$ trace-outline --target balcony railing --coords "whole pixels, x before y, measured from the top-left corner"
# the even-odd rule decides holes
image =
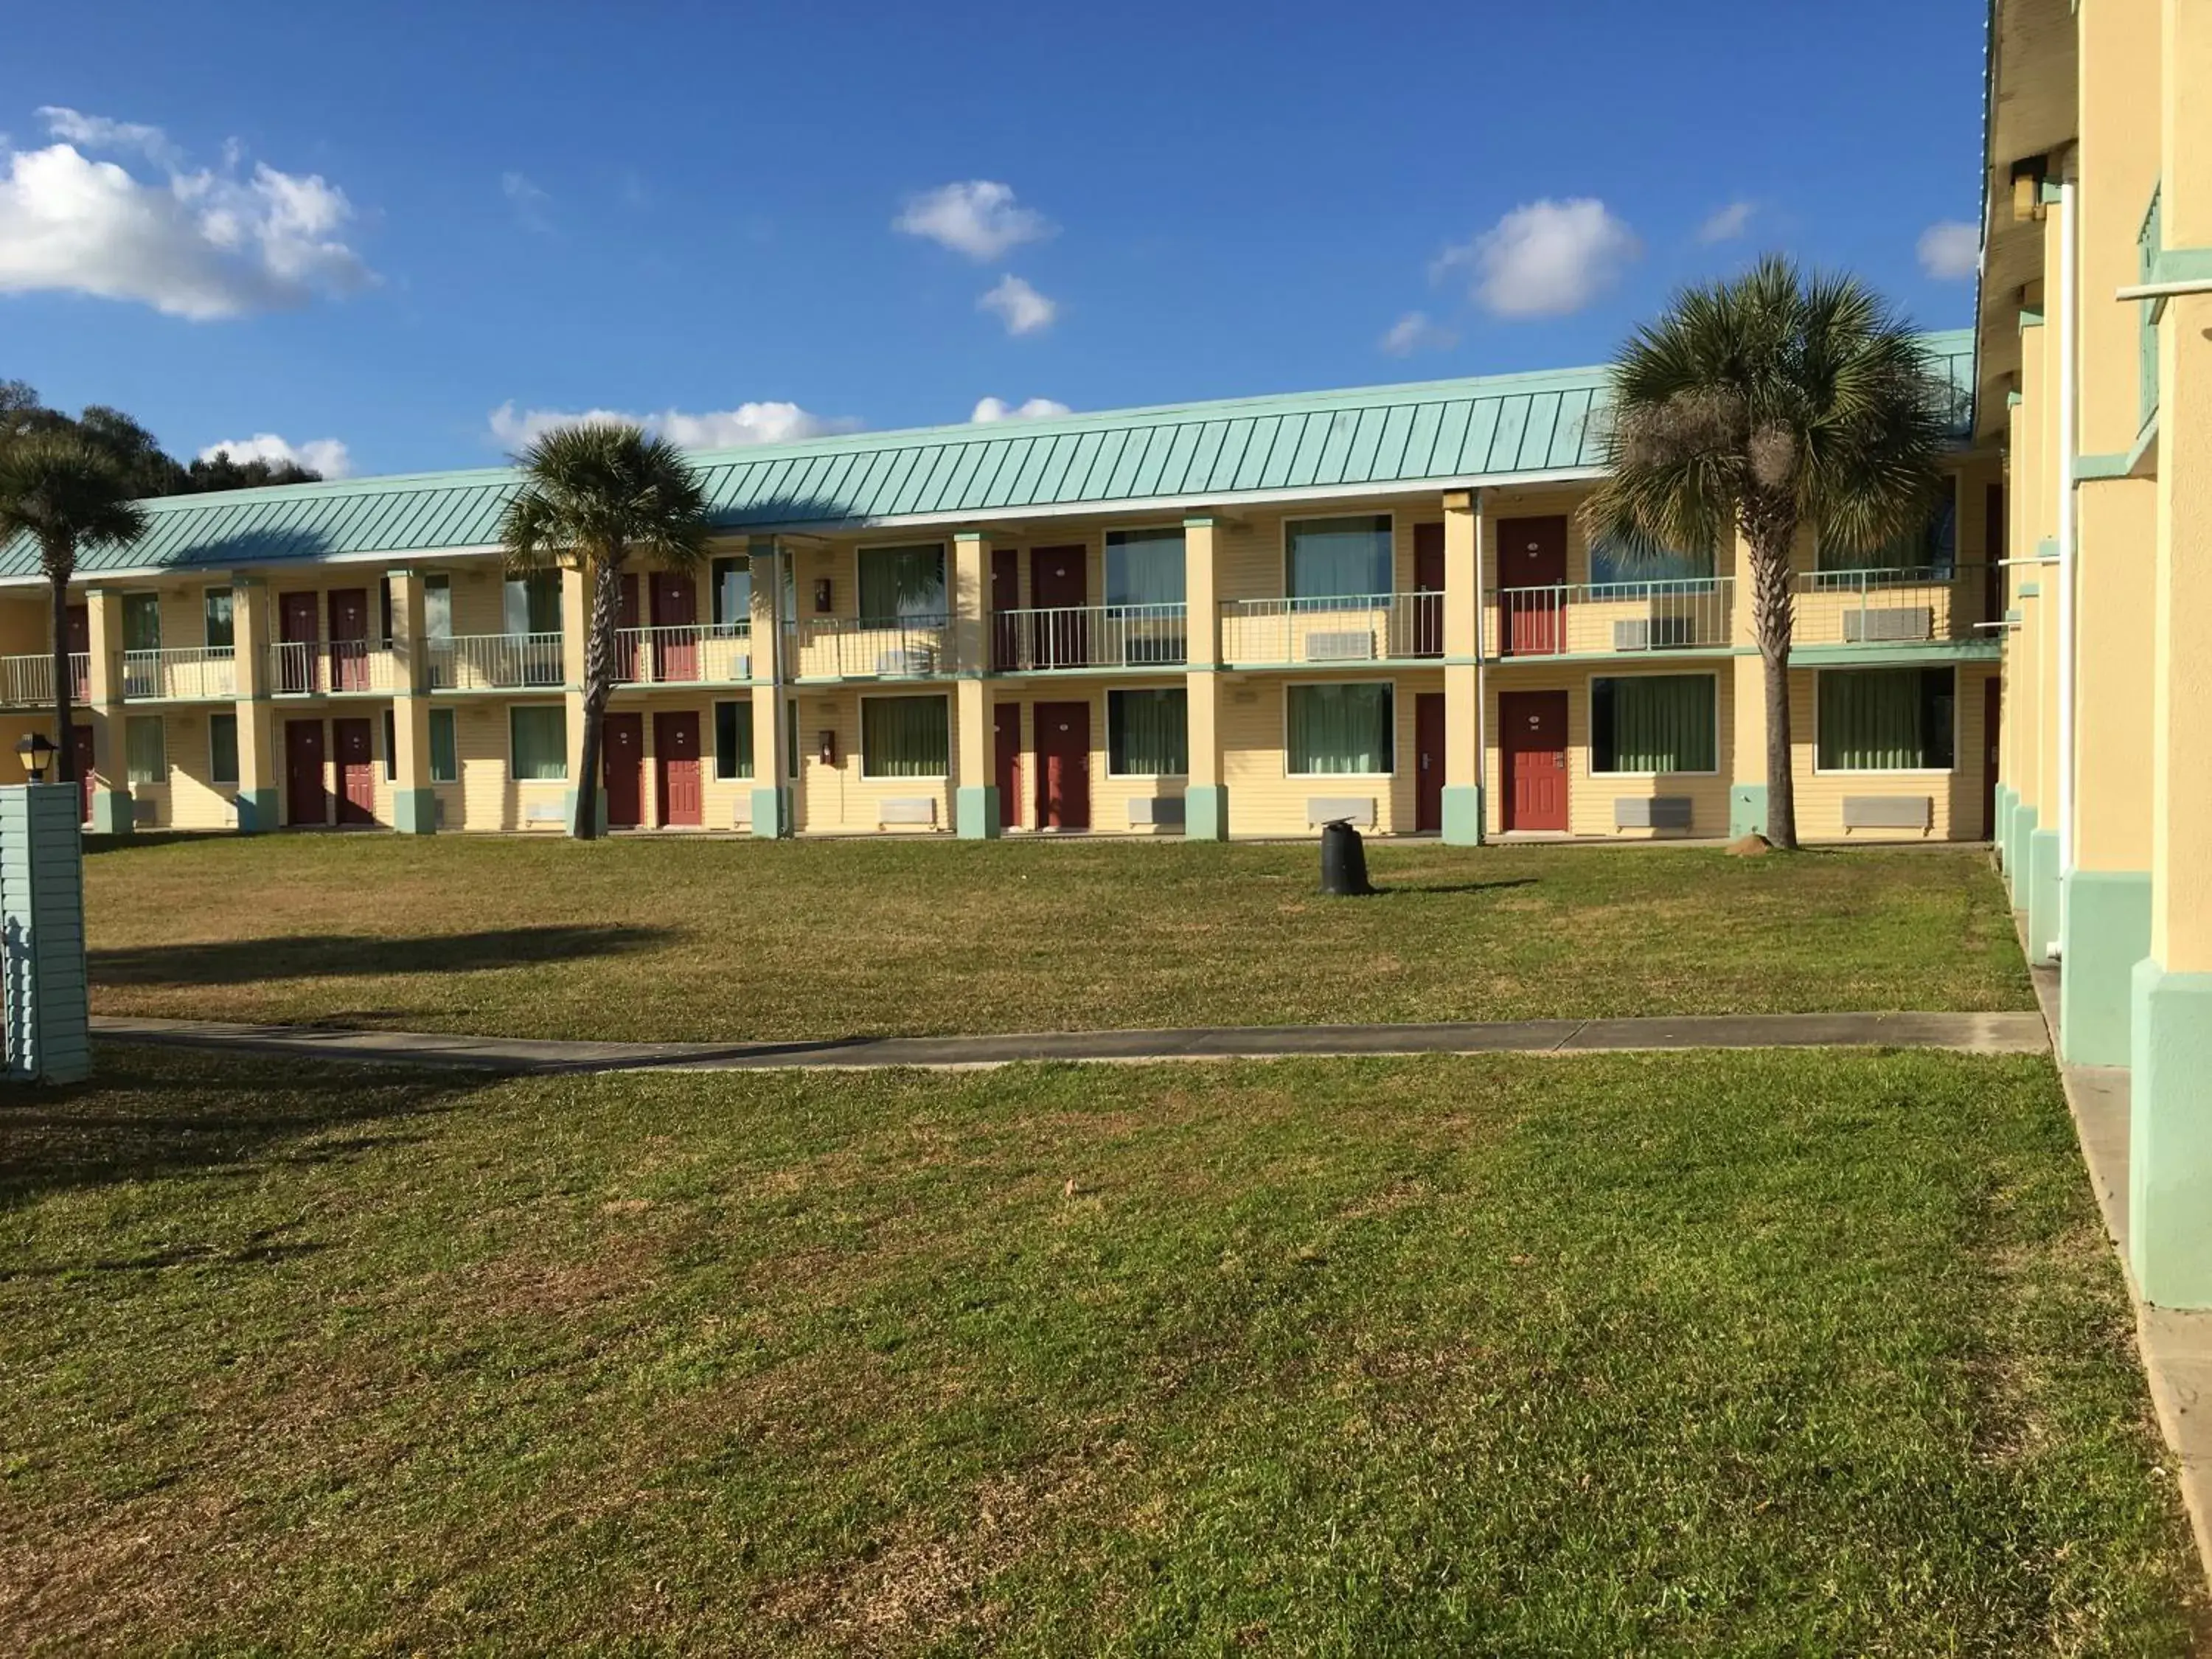
[[[1324,664],[1438,658],[1443,653],[1444,595],[1440,591],[1400,593],[1234,600],[1221,604],[1220,660],[1232,665]]]
[[[990,618],[994,672],[1019,672],[1183,665],[1188,660],[1188,609],[1182,602],[1000,611]]]
[[[286,696],[392,693],[400,678],[395,653],[366,640],[324,641],[283,641],[270,647],[269,689],[274,695]]]
[[[125,650],[122,659],[122,695],[126,701],[231,699],[238,695],[235,655],[234,648],[203,647]]]
[[[477,691],[533,687],[557,687],[564,684],[563,635],[558,632],[434,637],[427,641],[426,661],[430,688],[440,690]]]
[[[948,674],[952,671],[946,617],[934,616],[873,619],[816,617],[800,619],[790,631],[791,675],[797,679],[858,678],[929,678]]]
[[[615,678],[627,684],[743,681],[750,676],[749,623],[715,625],[696,624],[620,629],[617,635]]]
[[[1725,647],[1730,641],[1732,580],[1727,577],[1495,589],[1485,608],[1485,652],[1492,657],[1510,658],[1651,653]]]
[[[1913,568],[1802,573],[1795,582],[1793,643],[1801,644],[1883,645],[1986,638],[1974,624],[1996,619],[1996,599],[1991,591],[1993,567],[1966,564],[1948,569]]]
[[[0,707],[13,708],[50,708],[53,701],[52,658],[48,653],[0,657]],[[72,678],[71,695],[74,701],[82,704],[88,696],[88,658],[84,653],[71,655]]]

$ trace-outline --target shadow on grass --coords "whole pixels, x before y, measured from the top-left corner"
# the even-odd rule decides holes
[[[1378,878],[1387,884],[1376,886],[1371,896],[1453,896],[1511,889],[1539,884],[1537,878],[1502,878],[1498,880],[1429,884],[1416,882],[1405,883],[1390,881],[1387,872],[1378,872]]]
[[[467,972],[623,954],[655,945],[672,936],[672,929],[632,925],[578,925],[520,927],[459,934],[421,936],[299,935],[90,951],[87,963],[94,982],[111,986],[231,985],[301,978]]]

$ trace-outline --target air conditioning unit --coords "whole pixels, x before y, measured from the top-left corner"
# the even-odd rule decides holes
[[[1374,636],[1370,630],[1363,629],[1309,634],[1306,641],[1306,659],[1313,662],[1371,660],[1376,655]]]
[[[876,672],[879,675],[888,677],[928,677],[935,672],[936,652],[929,647],[908,647],[881,652],[878,656]]]
[[[1620,620],[1613,623],[1613,650],[1621,652],[1638,651],[1686,647],[1694,642],[1693,618],[1682,615],[1654,615],[1647,617]]]
[[[1844,613],[1844,639],[1850,643],[1924,641],[1932,638],[1933,615],[1931,606],[1849,610]]]

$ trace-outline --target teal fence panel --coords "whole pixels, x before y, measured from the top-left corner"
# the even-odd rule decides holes
[[[82,848],[78,786],[58,783],[0,787],[0,981],[4,981],[5,1066],[9,1080],[66,1082],[83,1079],[90,1072],[88,994],[83,915]]]

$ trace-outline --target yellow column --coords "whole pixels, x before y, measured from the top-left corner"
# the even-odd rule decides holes
[[[422,572],[410,568],[396,568],[388,573],[392,606],[392,647],[395,662],[392,778],[394,827],[402,833],[430,834],[436,829],[436,799],[430,775],[429,699]]]
[[[574,806],[583,780],[582,749],[585,721],[584,676],[592,600],[585,574],[578,569],[564,568],[562,573],[562,652],[568,778],[572,832],[577,826],[574,823]],[[603,833],[606,825],[604,788],[594,790],[599,830]]]
[[[237,804],[238,828],[244,833],[270,832],[281,825],[281,776],[276,721],[270,698],[270,647],[273,638],[270,592],[264,578],[240,575],[233,579],[234,659],[238,769]]]
[[[1187,690],[1188,775],[1185,795],[1185,831],[1188,840],[1227,840],[1230,821],[1219,732],[1221,694],[1216,553],[1217,520],[1210,515],[1195,515],[1185,519],[1187,635]]]
[[[1481,624],[1483,524],[1480,491],[1447,490],[1443,495],[1444,572],[1443,633],[1446,735],[1444,776],[1442,794],[1442,833],[1447,843],[1481,845],[1486,830],[1484,779],[1485,755]]]
[[[126,732],[122,678],[123,610],[120,592],[94,586],[88,591],[89,647],[87,702],[94,737],[94,779],[89,828],[98,833],[128,834],[135,823],[127,780]]]
[[[951,643],[955,689],[953,775],[956,832],[962,839],[993,839],[1000,835],[1000,805],[992,757],[993,732],[987,676],[991,665],[988,605],[991,544],[982,532],[965,531],[955,534],[951,579]]]
[[[1730,591],[1730,631],[1733,709],[1729,834],[1732,838],[1765,832],[1767,827],[1766,706],[1764,661],[1759,652],[1754,592],[1748,544],[1737,531],[1729,532],[1734,574]]]
[[[781,619],[782,556],[774,537],[756,537],[750,541],[750,574],[749,669],[754,762],[751,827],[755,837],[786,838],[793,832],[792,779],[788,776],[784,678],[785,637]]]

